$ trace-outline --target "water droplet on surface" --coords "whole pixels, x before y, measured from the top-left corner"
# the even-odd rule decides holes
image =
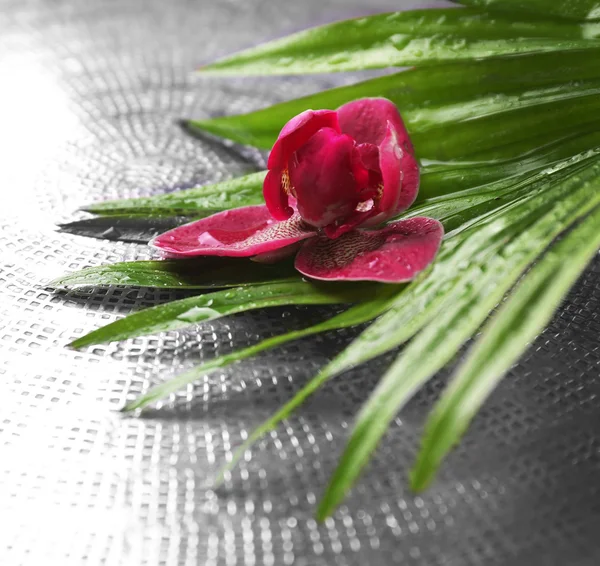
[[[204,320],[210,319],[219,316],[219,312],[213,309],[205,307],[193,307],[187,311],[178,315],[176,319],[187,322],[198,322]]]
[[[200,234],[197,239],[199,244],[201,244],[207,246],[220,246],[221,242],[215,238],[209,233],[211,232],[205,232],[201,234]]]
[[[100,237],[104,238],[113,239],[119,238],[121,236],[121,232],[113,226],[107,229],[100,234]]]
[[[395,34],[389,37],[392,44],[396,49],[401,50],[407,47],[411,43],[411,39],[408,35],[404,34]]]

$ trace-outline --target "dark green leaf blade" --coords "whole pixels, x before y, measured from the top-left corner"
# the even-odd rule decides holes
[[[504,148],[514,143],[519,143],[531,137],[531,132],[535,132],[535,136],[538,140],[546,138],[546,143],[550,143],[563,135],[590,131],[590,116],[595,116],[600,108],[600,96],[595,94],[573,99],[565,99],[529,107],[521,107],[505,112],[500,112],[466,120],[457,128],[457,123],[449,122],[413,135],[413,141],[420,157],[445,161],[462,159],[475,156],[482,152],[490,152],[499,147]],[[477,143],[475,148],[469,144]]]
[[[561,241],[552,247],[522,280],[506,302],[486,326],[482,335],[473,348],[468,357],[458,370],[428,419],[422,446],[410,479],[413,489],[422,490],[431,482],[445,456],[459,440],[480,407],[506,372],[547,324],[570,288],[578,278],[600,246],[600,209],[596,209]]]
[[[542,14],[543,17],[554,16],[579,21],[600,19],[600,2],[597,0],[553,0],[549,2],[548,0],[454,0],[466,6],[475,7],[490,10],[495,10],[512,13],[521,12],[536,15]]]
[[[524,15],[518,19],[498,13],[489,13],[476,9],[435,9],[390,13],[343,21],[311,29],[243,51],[203,67],[201,73],[211,75],[271,75],[350,71],[397,66],[412,66],[465,59],[512,55],[541,51],[554,52],[592,47],[599,44],[595,39],[597,31],[592,24],[533,19]]]
[[[589,116],[598,114],[600,99],[600,72],[594,58],[578,53],[534,54],[516,58],[486,60],[404,72],[317,94],[246,115],[227,117],[196,123],[214,133],[248,143],[270,145],[287,119],[306,108],[334,107],[359,96],[385,96],[393,100],[401,110],[411,132],[418,156],[423,160],[421,189],[418,200],[477,186],[537,169],[597,144],[598,122],[590,122]]]
[[[565,204],[564,200],[580,183],[572,178],[583,170],[593,177],[596,170],[593,165],[598,158],[593,154],[587,158],[584,153],[578,161],[565,160],[563,169],[541,171],[534,180],[523,183],[515,198],[507,203],[501,201],[497,209],[490,211],[484,209],[481,217],[470,218],[467,213],[463,218],[463,224],[450,233],[430,273],[426,278],[416,280],[391,305],[389,311],[367,329],[323,370],[333,376],[384,353],[408,340],[443,310],[445,305],[456,304],[458,295],[468,286],[471,291],[484,293],[487,286],[498,286],[497,277],[506,271],[506,262],[523,261],[525,266],[536,253],[540,253],[539,245],[544,242],[548,245],[561,230],[552,213],[553,207],[578,204],[577,194],[571,195]],[[537,227],[544,234],[534,241],[522,233],[545,214],[550,219]],[[518,255],[506,258],[507,243],[516,238],[524,244]],[[496,271],[490,271],[495,262],[503,266]],[[480,211],[476,204],[476,213]]]
[[[231,258],[200,258],[187,260],[156,260],[125,262],[88,268],[62,276],[47,285],[53,288],[75,288],[112,285],[120,286],[190,289],[209,289],[240,286],[261,283],[272,283],[284,281],[299,281],[300,277],[291,264],[285,263],[271,265],[255,263],[248,260]]]
[[[358,476],[395,415],[423,384],[455,356],[461,346],[477,329],[526,268],[561,231],[567,228],[600,203],[600,193],[598,189],[600,167],[597,163],[575,173],[561,188],[560,196],[555,194],[550,209],[528,229],[516,225],[515,239],[507,244],[494,261],[487,260],[482,265],[486,270],[465,281],[457,293],[445,293],[444,300],[435,320],[414,338],[388,370],[358,415],[351,437],[319,507],[318,516],[323,519],[337,506]],[[371,329],[361,335],[363,349],[373,349],[372,339],[363,338]],[[354,360],[362,357],[359,353],[354,355]],[[348,350],[341,355],[348,358]]]
[[[450,203],[452,198],[461,194],[482,195],[496,192],[500,193],[524,179],[531,178],[548,166],[600,145],[600,122],[588,124],[593,128],[588,132],[578,131],[574,133],[553,133],[554,140],[549,142],[547,136],[535,137],[512,143],[507,146],[502,146],[490,152],[485,152],[475,156],[473,160],[464,161],[427,161],[421,169],[421,185],[417,203]]]
[[[207,216],[213,213],[234,208],[259,204],[263,204],[262,185],[266,172],[262,171],[218,183],[153,196],[101,202],[88,205],[81,209],[85,211],[105,215],[125,214],[149,216],[170,216],[179,215],[195,217]]]
[[[262,308],[286,305],[304,305],[350,303],[365,300],[377,292],[378,284],[368,283],[347,284],[315,283],[303,281],[292,281],[281,283],[256,285],[225,290],[182,299],[139,311],[89,333],[69,344],[74,348],[80,348],[94,344],[98,344],[183,328],[189,325],[241,312]]]
[[[427,298],[427,284],[431,286],[430,294],[435,292],[442,293],[448,291],[448,274],[445,278],[437,278],[436,266],[445,262],[442,256],[434,266],[433,272],[408,286],[391,298],[379,313],[380,319],[364,332],[340,355],[329,364],[276,413],[256,429],[235,453],[232,460],[225,469],[231,469],[249,446],[287,417],[324,383],[338,374],[380,354],[414,335],[438,312],[444,308],[447,302]],[[457,289],[463,288],[473,276],[473,272],[469,272],[455,283]],[[461,263],[461,257],[452,252],[446,266],[450,268],[454,262]],[[464,248],[464,258],[468,258],[476,251],[474,246]],[[498,224],[487,226],[490,234],[498,233]],[[499,290],[490,301],[499,300],[503,291]],[[569,192],[569,187],[563,187],[557,198]],[[497,273],[503,273],[506,265],[502,264],[497,269]],[[475,234],[474,240],[481,239],[481,230]],[[572,168],[567,170],[566,176],[574,174]],[[488,282],[484,281],[481,288],[483,293]],[[514,277],[518,277],[520,270],[516,269]],[[420,294],[416,293],[415,289],[420,292],[424,287],[426,290]],[[436,288],[436,282],[441,280],[441,285]],[[501,235],[500,245],[505,237]],[[520,232],[517,225],[515,232]]]

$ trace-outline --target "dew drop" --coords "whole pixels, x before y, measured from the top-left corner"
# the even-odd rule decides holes
[[[104,231],[100,234],[100,237],[105,238],[117,238],[121,236],[121,232],[113,226],[114,227],[110,227]]]
[[[193,307],[187,311],[178,315],[176,319],[187,322],[196,322],[213,318],[217,317],[219,315],[218,311],[210,308],[204,307]]]
[[[215,238],[209,233],[211,232],[204,232],[198,236],[198,243],[202,245],[209,246],[220,246],[221,242]]]

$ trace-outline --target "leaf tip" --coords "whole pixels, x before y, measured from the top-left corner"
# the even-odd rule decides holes
[[[212,481],[211,488],[215,490],[221,488],[225,481],[225,476],[228,471],[230,471],[230,466],[226,465],[219,471]]]
[[[102,203],[92,203],[81,206],[77,210],[79,211],[91,213],[96,213],[97,211],[102,209]]]
[[[179,118],[176,122],[179,127],[186,133],[190,135],[196,136],[203,135],[210,132],[205,124],[211,120],[196,120],[183,118]]]
[[[140,403],[138,399],[129,402],[124,405],[124,406],[120,408],[118,412],[123,415],[126,415],[131,413],[137,409],[140,405]]]
[[[322,500],[317,509],[315,516],[316,520],[321,523],[325,521],[331,514],[332,510],[330,505],[324,500]]]
[[[205,76],[216,76],[232,74],[228,69],[229,61],[230,57],[225,57],[215,61],[209,62],[205,64],[201,65],[194,70],[195,74]]]
[[[64,282],[64,276],[60,277],[52,280],[44,286],[47,288],[53,290],[59,290],[66,289],[67,285]]]
[[[422,460],[419,458],[409,474],[409,484],[412,491],[416,493],[421,493],[427,489],[431,483],[435,474],[435,469],[431,466],[425,466]]]

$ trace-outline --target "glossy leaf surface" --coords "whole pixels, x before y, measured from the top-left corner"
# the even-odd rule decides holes
[[[218,75],[276,75],[347,71],[398,66],[412,66],[466,59],[513,55],[539,51],[554,52],[598,46],[596,38],[598,31],[594,24],[536,19],[524,14],[520,17],[470,8],[458,9],[434,9],[389,13],[342,21],[311,29],[234,54],[199,69],[203,74]]]
[[[261,283],[271,283],[289,280],[297,281],[301,278],[289,263],[272,265],[260,264],[244,260],[213,258],[188,260],[157,260],[125,262],[87,268],[80,271],[65,275],[51,282],[48,286],[55,288],[71,288],[115,285],[122,286],[169,288],[205,289],[240,286]]]
[[[251,357],[259,353],[297,339],[324,332],[357,325],[375,318],[380,314],[385,311],[391,298],[397,293],[400,287],[393,285],[378,286],[372,298],[360,303],[337,315],[314,326],[269,338],[254,345],[213,359],[152,388],[146,393],[126,405],[122,410],[126,412],[143,408],[177,391],[186,385],[196,381],[206,374],[214,370]]]
[[[460,439],[476,413],[503,376],[542,330],[550,320],[555,310],[600,247],[600,208],[597,209],[543,257],[522,280],[498,312],[486,326],[481,336],[443,394],[428,420],[422,448],[411,476],[411,483],[414,489],[422,490],[431,482],[444,457]]]
[[[187,298],[163,304],[134,313],[87,334],[71,343],[70,347],[79,348],[91,345],[127,339],[139,336],[178,329],[194,324],[241,312],[262,308],[286,305],[348,303],[365,300],[378,290],[376,284],[358,284],[344,285],[318,284],[302,281],[293,282],[258,285],[230,289]]]
[[[545,214],[528,214],[515,223],[507,236],[510,238],[492,258],[473,257],[471,269],[467,270],[455,290],[446,289],[428,325],[408,345],[392,365],[359,413],[350,440],[323,498],[318,513],[321,518],[330,514],[356,479],[395,415],[423,384],[452,359],[460,347],[478,328],[527,267],[555,237],[600,203],[598,180],[600,166],[597,162],[577,172],[557,186],[552,195],[546,193],[544,200]],[[382,335],[382,330],[390,332],[390,324],[398,325],[402,319],[392,320],[385,316],[371,327],[340,356],[343,368],[352,358],[352,365],[366,357],[359,350],[371,352],[378,350],[377,343],[383,341],[391,347],[390,338]],[[533,199],[524,207],[532,212],[540,213],[539,203]],[[399,325],[393,335],[402,342],[409,337]],[[338,372],[340,362],[331,364]],[[382,321],[388,328],[381,328]]]
[[[178,215],[195,217],[206,216],[219,211],[258,204],[262,204],[262,184],[266,173],[261,171],[226,181],[172,192],[149,197],[105,201],[91,204],[81,208],[85,211],[103,215],[132,214],[143,216],[171,216]]]
[[[466,6],[483,8],[491,11],[495,10],[510,13],[521,12],[534,15],[540,15],[543,17],[553,16],[580,21],[589,20],[600,20],[600,2],[597,0],[554,0],[550,1],[546,0],[456,0],[460,3]]]

